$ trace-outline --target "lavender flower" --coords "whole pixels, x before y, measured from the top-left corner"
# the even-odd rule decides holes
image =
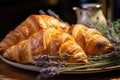
[[[43,78],[44,79],[49,77],[53,77],[55,75],[61,73],[59,72],[61,68],[64,68],[67,64],[68,63],[64,61],[54,60],[55,58],[54,59],[50,56],[48,55],[44,55],[42,56],[37,56],[33,57],[34,61],[35,61],[35,65],[41,68],[40,69],[39,71],[40,73],[37,77],[37,79],[41,80],[39,79]]]
[[[110,40],[113,44],[117,44],[117,40],[114,38],[110,39]]]
[[[58,15],[50,9],[46,11],[48,12],[48,14],[56,18],[59,18],[59,15]]]
[[[113,33],[112,32],[112,28],[110,28],[108,29],[109,33]],[[110,35],[111,35],[112,34],[110,34]]]
[[[104,42],[98,42],[95,44],[99,47],[102,47],[106,45],[108,43]]]
[[[57,74],[59,74],[59,70],[55,67],[50,67],[46,68],[41,68],[40,72],[39,70],[40,73],[37,77],[38,80],[42,79],[46,79],[52,77]]]
[[[109,18],[107,21],[107,25],[111,27],[112,22],[111,21]]]
[[[39,10],[39,13],[42,14],[46,14],[43,10]]]

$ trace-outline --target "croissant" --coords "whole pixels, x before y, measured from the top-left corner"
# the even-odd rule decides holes
[[[68,33],[69,33],[74,37],[76,41],[83,49],[87,55],[99,55],[107,53],[113,50],[115,48],[113,46],[108,39],[103,36],[102,35],[98,30],[91,28],[89,28],[83,25],[79,24],[76,24],[74,25],[70,28]]]
[[[80,62],[87,63],[88,61],[88,60],[87,56],[82,48],[77,44],[75,40],[72,36],[68,34],[52,28],[48,28],[47,30],[37,32],[29,37],[28,39],[22,41],[17,44],[10,47],[5,51],[3,55],[4,57],[9,59],[15,61],[22,63],[29,63],[34,64],[33,56],[43,55],[58,56],[58,51],[61,54],[66,54],[66,53],[70,55],[71,56],[65,59],[64,60],[68,62],[78,62],[76,63]]]
[[[13,45],[18,43],[23,40],[30,38],[28,37],[35,33],[41,30],[44,30],[51,27],[55,27],[54,28],[63,32],[67,32],[69,28],[69,27],[66,23],[62,22],[55,18],[51,16],[45,15],[30,15],[28,18],[19,25],[12,31],[10,31],[0,43],[0,50],[1,54],[3,52],[8,48]]]

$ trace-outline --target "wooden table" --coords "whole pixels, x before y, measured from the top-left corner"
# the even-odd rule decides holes
[[[1,60],[0,61],[0,80],[37,80],[36,77],[39,73],[38,72],[30,71],[14,67],[6,63]],[[55,77],[47,79],[45,80],[120,80],[120,69],[112,71],[98,73],[90,74],[64,74],[56,75]]]

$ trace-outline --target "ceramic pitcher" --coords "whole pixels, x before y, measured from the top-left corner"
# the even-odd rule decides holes
[[[86,25],[94,24],[95,23],[102,24],[106,25],[106,19],[103,13],[101,7],[103,6],[100,4],[88,3],[90,4],[85,4],[81,5],[81,8],[77,7],[73,7],[74,12],[75,11],[77,18],[77,23],[78,23]]]

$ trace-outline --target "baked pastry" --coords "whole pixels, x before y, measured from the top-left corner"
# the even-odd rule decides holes
[[[16,44],[23,40],[30,38],[28,37],[35,33],[41,30],[44,30],[48,28],[52,27],[63,32],[67,32],[69,28],[69,27],[66,23],[62,22],[55,18],[51,16],[47,15],[30,15],[28,18],[19,25],[12,31],[10,31],[0,43],[0,51],[1,53],[5,51],[5,50],[11,46]]]
[[[46,30],[42,31],[42,30],[34,34],[27,39],[25,40],[23,40],[17,44],[9,47],[4,53],[3,55],[4,57],[9,59],[15,61],[22,63],[30,63],[34,64],[33,56],[43,55],[58,56],[57,52],[61,53],[59,55],[67,54],[71,56],[67,57],[68,58],[62,58],[59,60],[64,60],[70,63],[74,62],[75,63],[81,63],[79,62],[87,63],[88,61],[87,55],[86,55],[84,51],[76,42],[72,36],[66,33],[62,32],[60,32],[60,31],[53,28],[49,28]]]
[[[111,43],[108,39],[103,36],[102,35],[98,30],[91,28],[89,28],[81,24],[76,24],[74,25],[70,28],[68,33],[72,35],[75,39],[77,43],[81,46],[87,55],[98,55],[107,53],[114,49],[113,45]]]

